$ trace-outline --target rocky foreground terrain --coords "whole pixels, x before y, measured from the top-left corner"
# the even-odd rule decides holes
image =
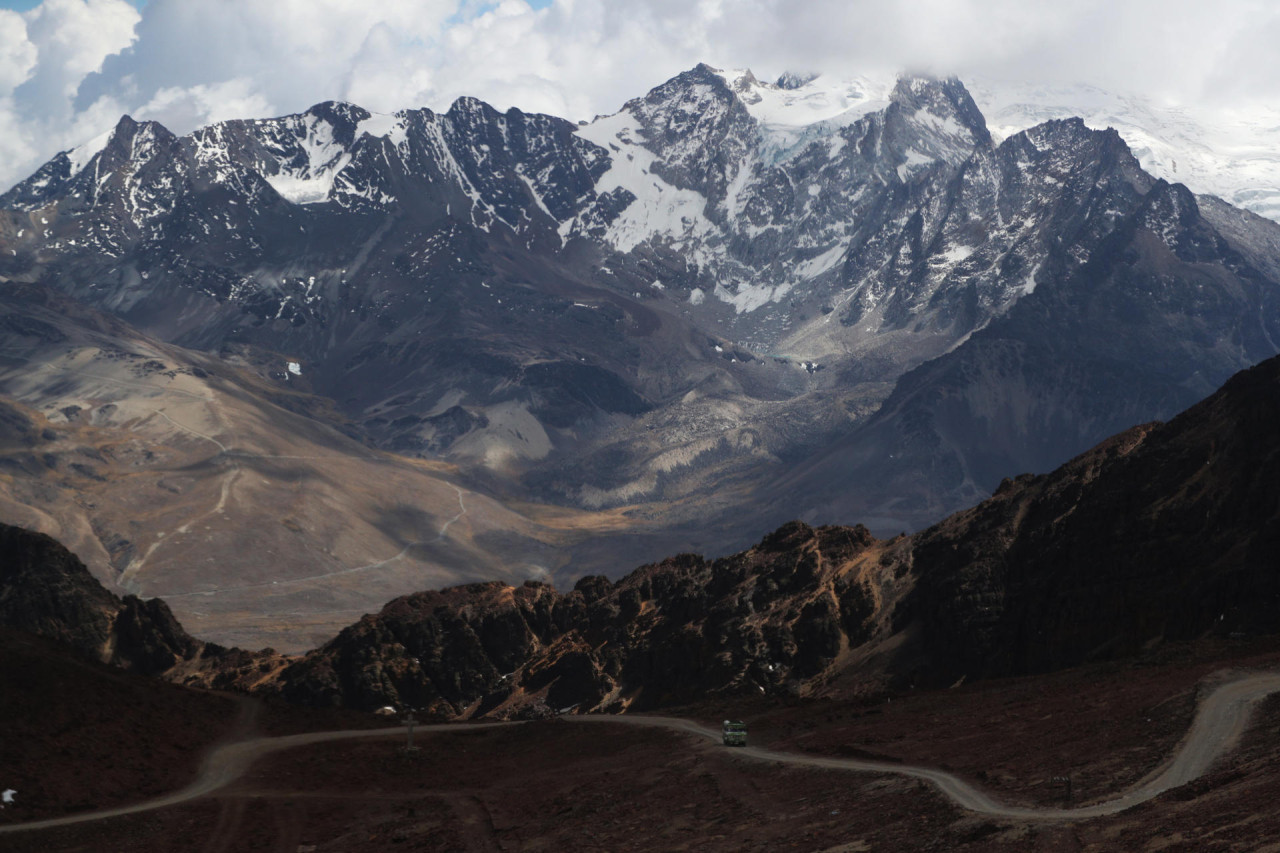
[[[6,851],[188,851],[267,851],[496,850],[895,850],[1126,851],[1140,848],[1258,850],[1279,832],[1271,805],[1280,791],[1275,758],[1280,739],[1280,704],[1271,699],[1262,706],[1236,752],[1203,779],[1115,817],[1063,823],[984,819],[956,809],[924,783],[893,777],[777,766],[747,761],[731,750],[664,730],[544,721],[493,731],[419,736],[417,758],[403,757],[404,729],[391,726],[385,739],[358,743],[332,743],[278,753],[212,797],[156,811],[62,828],[4,835]],[[701,704],[678,712],[713,722],[728,714],[747,718],[753,742],[803,754],[871,757],[947,767],[1010,802],[1057,805],[1065,793],[1053,777],[1071,775],[1076,803],[1104,798],[1148,773],[1184,734],[1204,677],[1221,666],[1249,669],[1280,665],[1274,639],[1173,644],[1134,660],[1079,668],[1055,675],[986,681],[948,690],[895,692],[853,699],[738,699]],[[122,804],[179,787],[195,775],[203,750],[216,739],[376,725],[373,715],[344,716],[248,700],[240,703],[87,662],[48,642],[7,631],[0,660],[6,683],[23,689],[0,694],[0,713],[19,724],[4,741],[5,781],[18,791],[16,806],[0,811],[0,825]]]

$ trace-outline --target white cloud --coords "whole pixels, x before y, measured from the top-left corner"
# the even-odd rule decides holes
[[[277,109],[296,109],[321,100],[344,97],[361,76],[360,70],[383,70],[412,77],[413,68],[430,62],[430,48],[457,7],[456,0],[287,0],[153,0],[145,7],[135,47],[108,60],[101,73],[85,79],[79,99],[84,104],[107,94],[119,98],[126,93],[145,104],[163,89],[185,89],[197,86],[213,87],[237,79],[252,80],[257,94]]]
[[[211,84],[198,84],[184,88],[168,87],[158,90],[145,105],[136,110],[135,118],[159,121],[167,126],[193,128],[228,119],[270,115],[273,111],[272,104],[256,88],[253,80],[242,77]]]
[[[28,37],[26,22],[20,14],[7,10],[0,10],[0,92],[8,93],[27,80],[36,65],[38,50]]]
[[[25,16],[27,39],[37,50],[37,60],[33,75],[15,93],[19,99],[52,99],[62,102],[72,98],[86,75],[99,69],[106,58],[118,53],[133,41],[133,30],[140,16],[133,6],[123,0],[46,0]]]
[[[702,0],[558,0],[537,11],[521,0],[150,0],[140,14],[124,0],[47,0],[28,14],[0,13],[0,186],[11,185],[54,153],[98,134],[125,112],[158,120],[180,134],[215,120],[299,111],[324,99],[348,100],[381,112],[414,105],[443,109],[460,94],[475,95],[501,108],[512,106],[578,119],[609,112],[700,60],[731,67],[752,67],[764,78],[792,67],[854,73],[905,68],[1024,81],[1088,82],[1191,106],[1276,99],[1280,70],[1280,5],[1263,0],[1062,0],[1050,4],[1020,0]]]
[[[73,102],[77,87],[86,75],[100,68],[104,60],[126,48],[133,41],[133,29],[139,18],[136,8],[123,0],[47,0],[40,6],[23,14],[0,10],[0,129],[0,185],[5,187],[28,174],[50,156],[100,133],[105,121],[109,127],[119,116],[119,106],[107,100],[86,109],[76,109]]]

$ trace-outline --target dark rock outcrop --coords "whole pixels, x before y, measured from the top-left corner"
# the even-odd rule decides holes
[[[1280,434],[1280,359],[1273,359],[1233,377],[1219,392],[1167,423],[1136,427],[1109,440],[1049,475],[1006,481],[993,498],[914,537],[913,557],[918,581],[896,615],[899,622],[915,621],[922,633],[923,651],[916,665],[935,680],[1049,671],[1093,659],[1129,655],[1154,642],[1195,638],[1208,632],[1257,634],[1280,632]]]
[[[847,626],[861,637],[876,613],[867,581],[858,576],[868,554],[884,546],[862,527],[812,529],[798,522],[778,530],[747,552],[711,562],[687,553],[634,571],[615,585],[600,577],[583,578],[567,595],[534,581],[517,588],[498,583],[477,584],[399,598],[281,673],[281,690],[286,698],[302,703],[370,708],[399,702],[450,716],[470,712],[510,714],[542,701],[554,708],[615,710],[653,708],[722,691],[795,692],[804,679],[825,671],[849,644]]]
[[[1047,475],[1007,479],[992,498],[921,533],[884,542],[862,528],[785,525],[743,553],[711,561],[687,553],[638,569],[616,583],[586,577],[566,596],[533,582],[517,589],[494,583],[400,598],[282,673],[282,690],[294,701],[369,707],[390,702],[422,703],[442,714],[513,714],[534,701],[560,708],[611,710],[655,708],[725,691],[809,692],[843,670],[864,682],[945,685],[957,680],[1052,671],[1092,660],[1131,655],[1155,643],[1205,635],[1280,632],[1280,398],[1279,357],[1236,376],[1217,393],[1166,424],[1147,424],[1119,434]]]
[[[0,523],[0,625],[55,640],[74,648],[84,655],[148,676],[166,672],[182,661],[194,659],[206,646],[186,633],[163,601],[156,599],[145,601],[131,595],[122,600],[107,590],[91,575],[80,560],[52,537]]]

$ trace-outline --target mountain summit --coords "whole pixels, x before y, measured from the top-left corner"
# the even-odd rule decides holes
[[[683,548],[726,553],[797,514],[812,523],[861,521],[880,533],[922,527],[989,494],[1004,476],[1049,469],[1123,427],[1173,415],[1239,370],[1275,353],[1280,335],[1280,226],[1147,174],[1121,135],[1071,119],[1049,121],[996,140],[968,89],[957,79],[785,79],[786,86],[702,64],[586,125],[460,98],[444,114],[417,108],[384,115],[332,101],[285,118],[226,121],[183,136],[127,117],[94,143],[61,154],[0,198],[0,275],[7,284],[54,290],[159,340],[256,374],[272,401],[377,449],[447,472],[475,494],[537,516],[557,543],[574,538],[573,557],[528,559],[564,579],[595,571],[617,574],[619,549],[645,559]],[[126,437],[139,410],[126,384],[89,388],[32,380],[29,364],[76,357],[35,342],[27,315],[13,320],[16,366],[0,387],[62,425],[66,410]],[[105,544],[140,593],[159,592],[173,541],[148,519],[124,532],[95,505],[78,524],[103,543],[140,542],[133,553]],[[379,524],[410,554],[426,540],[445,549],[465,528],[407,523],[411,510]],[[432,554],[459,578],[475,576],[473,554],[531,550],[487,529],[466,550]],[[213,466],[227,459],[228,433],[200,430]],[[210,430],[223,423],[206,397]]]

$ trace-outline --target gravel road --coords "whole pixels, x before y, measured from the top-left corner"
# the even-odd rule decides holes
[[[1260,699],[1280,689],[1280,672],[1242,675],[1217,687],[1202,700],[1190,730],[1169,759],[1132,790],[1115,799],[1071,809],[1035,809],[1005,805],[953,774],[927,767],[780,752],[757,747],[733,748],[731,754],[745,758],[799,766],[867,773],[897,774],[928,781],[959,807],[993,817],[1046,821],[1072,821],[1114,814],[1151,799],[1165,791],[1191,781],[1204,774],[1214,762],[1233,748],[1247,726],[1250,713]],[[331,741],[400,736],[404,729],[398,728],[334,731],[242,740],[217,747],[208,755],[194,783],[165,796],[130,805],[28,823],[0,826],[0,834],[51,828],[164,808],[207,796],[241,777],[256,760],[277,751]],[[569,716],[561,718],[572,723],[661,727],[720,742],[721,732],[684,719],[656,716]],[[452,723],[417,727],[422,734],[468,731],[513,725],[509,723]]]

